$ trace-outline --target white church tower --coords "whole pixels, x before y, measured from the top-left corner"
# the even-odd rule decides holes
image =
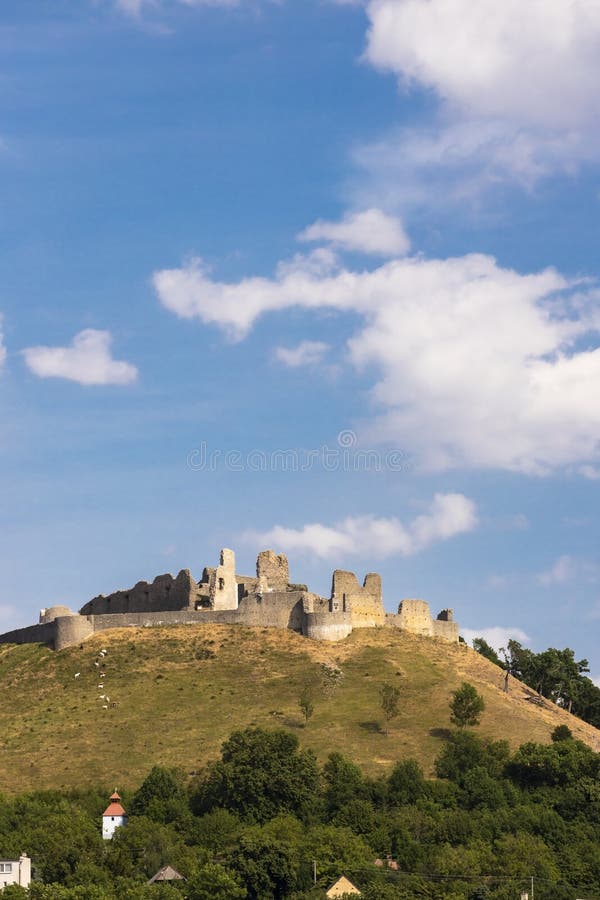
[[[116,790],[110,797],[110,802],[103,814],[102,821],[102,837],[106,840],[111,840],[116,829],[127,824],[127,816],[124,809],[121,804],[121,799]]]

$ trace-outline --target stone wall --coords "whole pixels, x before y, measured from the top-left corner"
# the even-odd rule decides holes
[[[55,630],[55,626],[54,622],[48,622],[17,629],[0,635],[0,643],[22,644],[35,643],[39,643],[48,644],[54,647]]]
[[[344,639],[352,632],[352,619],[350,610],[342,602],[331,599],[322,598],[317,595],[306,593],[303,600],[303,635],[310,639],[324,641],[336,641]]]
[[[458,642],[459,634],[459,628],[457,623],[453,621],[452,610],[443,610],[436,619],[432,619],[429,605],[426,601],[418,599],[408,599],[402,601],[399,605],[397,614],[386,614],[386,624],[416,634],[438,638],[448,642]]]
[[[54,635],[54,649],[58,651],[66,647],[75,645],[82,642],[94,633],[94,627],[90,618],[78,615],[71,615],[58,617],[54,621],[55,632]]]
[[[39,619],[40,624],[48,623],[53,621],[60,616],[71,616],[75,614],[73,612],[69,607],[57,605],[52,607],[40,610]]]
[[[115,614],[91,616],[90,620],[94,631],[101,631],[112,628],[133,627],[148,627],[156,625],[195,624],[237,624],[260,627],[272,627],[302,632],[303,617],[302,592],[271,592],[259,601],[253,596],[242,599],[238,608],[234,610],[216,610],[210,609],[133,613],[126,615]]]
[[[258,554],[256,578],[235,574],[235,552],[224,548],[221,552],[219,567],[205,568],[200,584],[196,582],[188,570],[182,570],[175,579],[169,574],[159,576],[151,583],[141,581],[129,590],[116,592],[106,597],[100,595],[84,605],[77,615],[66,607],[56,606],[41,611],[39,625],[13,631],[0,636],[1,643],[49,643],[58,650],[81,642],[95,632],[115,628],[176,624],[235,624],[293,630],[315,640],[335,641],[344,638],[355,628],[387,625],[411,632],[454,642],[458,641],[458,625],[454,622],[451,610],[442,610],[434,621],[426,601],[412,599],[401,601],[396,615],[386,615],[383,607],[381,577],[373,573],[367,574],[361,587],[352,571],[337,570],[333,573],[331,598],[323,598],[289,582],[289,566],[286,556],[269,550]]]
[[[167,610],[193,609],[198,595],[198,587],[189,570],[180,571],[176,578],[169,574],[157,576],[152,583],[140,581],[131,589],[118,591],[107,596],[99,595],[88,602],[80,610],[80,615],[103,615],[117,613],[157,612]]]
[[[235,552],[228,549],[222,549],[220,556],[220,565],[210,573],[209,584],[209,597],[211,607],[215,610],[235,610],[238,606],[238,584],[235,569]]]
[[[267,550],[259,553],[257,560],[257,590],[262,592],[271,591],[285,591],[290,583],[288,558],[283,554],[276,555],[272,550]]]
[[[350,610],[353,627],[375,627],[385,624],[385,612],[383,607],[381,578],[378,574],[370,573],[366,575],[361,588],[354,573],[342,570],[335,570],[333,574],[332,587],[332,600],[340,604],[341,608]]]

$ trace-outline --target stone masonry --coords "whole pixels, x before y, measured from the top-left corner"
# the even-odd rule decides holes
[[[196,582],[189,570],[183,570],[175,577],[168,574],[158,576],[151,582],[140,581],[133,588],[95,597],[75,613],[63,605],[41,610],[38,624],[0,635],[0,643],[47,643],[57,650],[79,643],[96,632],[118,627],[176,624],[232,624],[290,629],[314,640],[335,641],[345,638],[356,628],[390,627],[450,642],[458,642],[458,625],[453,620],[452,610],[444,610],[433,620],[427,601],[410,599],[401,601],[396,614],[386,614],[383,603],[381,576],[375,573],[367,573],[361,587],[354,573],[343,570],[334,570],[330,597],[322,597],[290,581],[288,560],[284,554],[277,555],[270,549],[258,554],[255,577],[236,573],[235,554],[231,549],[222,549],[218,566],[204,568],[200,581]]]

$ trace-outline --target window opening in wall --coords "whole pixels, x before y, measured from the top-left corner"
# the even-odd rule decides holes
[[[225,579],[221,577],[219,579],[219,590],[223,590],[225,586]]]

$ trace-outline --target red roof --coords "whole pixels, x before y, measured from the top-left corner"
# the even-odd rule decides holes
[[[115,802],[111,802],[104,812],[103,815],[104,817],[109,816],[109,817],[118,816],[124,816],[126,815],[125,811],[120,803]]]
[[[107,816],[111,817],[116,816],[125,816],[126,814],[120,802],[121,798],[116,789],[110,798],[110,803],[106,810],[104,811],[103,816]]]

